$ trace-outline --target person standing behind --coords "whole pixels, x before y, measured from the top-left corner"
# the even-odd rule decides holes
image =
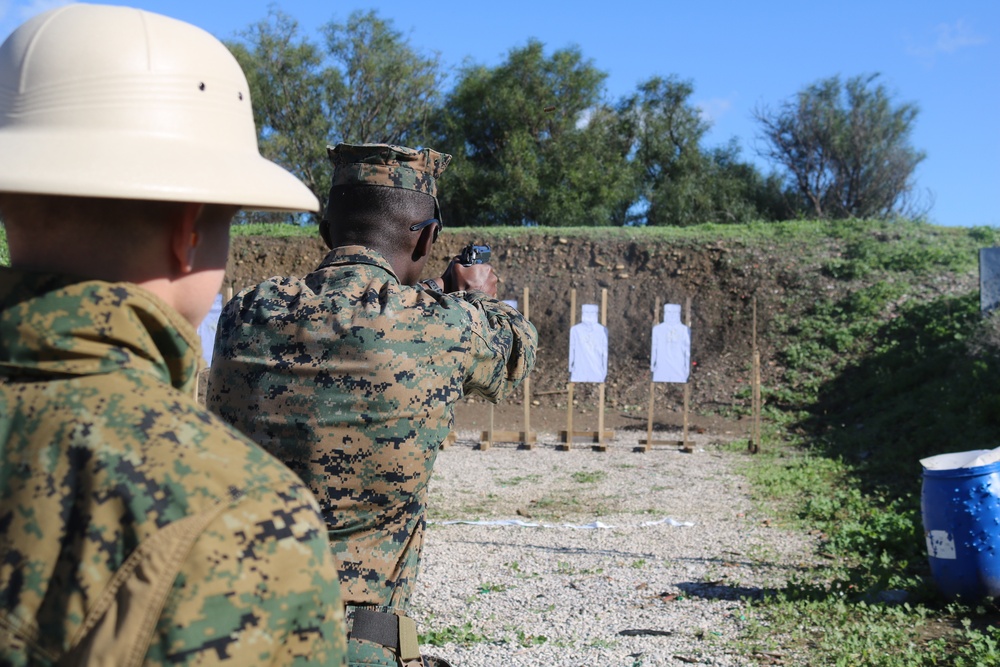
[[[427,488],[439,447],[452,428],[454,404],[464,395],[478,394],[494,402],[508,395],[533,368],[537,341],[536,329],[516,310],[495,298],[497,278],[489,264],[463,266],[453,261],[440,280],[417,284],[442,224],[437,198],[437,180],[452,157],[435,151],[380,144],[341,145],[328,149],[334,170],[327,214],[320,231],[330,250],[317,269],[303,278],[272,278],[242,291],[223,308],[206,396],[209,407],[289,465],[319,497],[341,573],[341,584],[348,611],[349,665],[420,665],[415,624],[405,615],[416,578],[425,525]]]
[[[12,266],[0,272],[0,665],[344,665],[346,641],[337,573],[315,497],[288,468],[197,404],[195,392],[201,352],[196,330],[222,283],[228,252],[230,222],[240,207],[316,211],[319,202],[300,181],[259,155],[247,81],[235,59],[217,39],[192,25],[129,7],[72,4],[38,15],[14,31],[0,48],[0,212],[6,230]]]

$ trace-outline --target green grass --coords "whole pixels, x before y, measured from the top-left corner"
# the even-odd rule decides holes
[[[747,655],[766,651],[798,656],[787,663],[889,667],[916,667],[935,665],[999,665],[1000,611],[990,599],[977,608],[944,601],[937,595],[928,576],[917,501],[909,496],[895,498],[862,491],[864,477],[850,464],[811,452],[800,443],[786,444],[768,442],[762,454],[747,458],[743,471],[752,482],[757,503],[789,527],[820,534],[822,552],[831,559],[794,577],[783,589],[748,603],[748,621],[740,645]],[[905,592],[907,602],[881,601],[887,593],[894,594]]]
[[[924,265],[948,264],[963,253],[968,240],[978,246],[989,245],[1000,238],[996,230],[986,227],[970,228],[940,227],[914,221],[830,221],[798,220],[783,222],[756,222],[745,225],[706,224],[684,227],[566,227],[554,228],[520,227],[447,227],[441,232],[444,238],[455,237],[460,241],[473,237],[487,236],[498,241],[521,241],[542,236],[558,242],[559,238],[585,238],[591,240],[628,240],[693,244],[793,247],[805,250],[818,247],[832,240],[854,248],[847,260],[857,265],[874,261],[869,257],[878,257],[880,261],[905,265],[912,262],[909,256],[919,257],[918,263]],[[319,230],[313,225],[251,223],[232,226],[232,235],[316,236]],[[913,253],[917,248],[924,248],[920,254]]]
[[[573,576],[580,575],[594,575],[603,573],[603,568],[585,569],[578,569],[567,562],[557,561],[556,574]]]
[[[582,484],[595,484],[606,478],[606,471],[597,470],[599,471],[579,471],[572,473],[571,477],[574,482]]]
[[[505,564],[517,578],[528,579],[538,578],[540,575],[536,572],[527,572],[522,570],[520,563],[516,561],[513,561]]]
[[[444,646],[448,644],[456,644],[462,646],[468,646],[481,643],[492,643],[493,640],[473,629],[471,622],[467,622],[460,626],[451,625],[441,628],[431,628],[420,634],[419,640],[421,644],[428,644],[434,646]]]
[[[947,230],[917,223],[873,223],[853,220],[825,230],[826,257],[803,248],[803,263],[815,262],[825,279],[834,281],[827,298],[798,302],[812,291],[789,289],[768,333],[781,372],[764,389],[767,422],[762,453],[748,458],[745,469],[759,507],[785,526],[819,535],[822,564],[800,573],[781,590],[752,602],[744,649],[749,654],[768,650],[786,655],[788,664],[903,666],[942,665],[999,665],[1000,611],[992,600],[975,607],[947,602],[938,595],[929,574],[920,513],[921,458],[945,452],[1000,446],[1000,320],[979,315],[978,291],[964,292],[938,288],[957,277],[974,286],[979,248],[998,242],[998,230],[991,228]],[[890,602],[905,594],[905,604]]]
[[[485,582],[478,587],[478,593],[481,595],[498,592],[504,592],[510,588],[504,584],[497,584]]]
[[[517,628],[511,628],[514,634],[514,638],[513,643],[522,648],[528,648],[542,645],[548,642],[548,638],[544,635],[533,635],[526,633],[523,629]]]
[[[231,236],[258,236],[281,237],[317,237],[319,233],[316,225],[305,225],[274,223],[248,223],[246,224],[235,224],[231,226]]]
[[[806,664],[870,667],[987,667],[1000,665],[1000,629],[993,625],[984,625],[982,617],[974,610],[953,610],[951,618],[941,619],[937,610],[923,606],[816,600],[812,601],[791,600],[780,596],[762,603],[755,603],[749,610],[749,630],[743,641],[746,652],[776,652],[786,656],[786,664],[798,664],[788,658],[791,654]],[[965,618],[956,621],[958,614],[967,614]]]
[[[538,474],[528,474],[530,475],[516,476],[496,481],[500,487],[510,487],[517,486],[523,483],[537,483],[541,481],[542,476]]]

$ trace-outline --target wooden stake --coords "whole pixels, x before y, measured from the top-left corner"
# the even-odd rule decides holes
[[[563,445],[557,446],[557,450],[568,451],[571,446],[573,438],[573,387],[574,383],[570,382],[567,385],[567,427]],[[575,324],[576,302],[576,289],[572,288],[570,295],[570,307],[569,326],[571,330]]]
[[[642,445],[639,449],[642,451],[647,452],[651,450],[653,426],[654,400],[655,383],[651,380],[650,382],[648,408],[647,431],[647,437],[645,443],[639,443]]]
[[[494,404],[491,403],[489,409],[489,429],[481,434],[483,436],[480,442],[479,449],[484,451],[490,449],[491,446],[494,440]]]
[[[690,376],[684,384],[683,405],[683,430],[681,451],[687,453],[694,452],[688,441],[689,431],[689,413],[690,391]],[[691,322],[691,298],[687,297],[685,302],[684,323],[690,330]]]
[[[750,436],[748,440],[748,451],[756,454],[759,450],[759,442],[760,386],[760,359],[757,347],[757,299],[755,295],[752,300],[752,360],[751,381],[752,411],[750,429]]]
[[[689,434],[689,413],[690,391],[690,384],[685,382],[683,393],[683,425],[681,446],[680,451],[687,453],[694,452],[688,440]]]
[[[530,375],[523,380],[523,384],[524,432],[521,439],[523,446],[528,449],[531,449],[536,441],[536,436],[531,430],[531,420],[530,415],[532,402]],[[530,313],[529,288],[526,286],[523,291],[523,298],[522,313],[524,317],[530,321]]]
[[[440,446],[442,450],[454,444],[457,440],[457,434],[453,431],[451,431],[442,442]]]
[[[646,452],[652,450],[652,439],[654,408],[655,384],[651,379],[650,383],[649,396],[647,427],[647,438],[645,443],[639,443],[643,445],[640,450]],[[653,327],[657,326],[660,322],[661,314],[661,302],[659,296],[655,300],[655,307],[653,321]]]
[[[760,356],[759,351],[755,351],[753,362],[753,381],[752,398],[753,404],[751,450],[752,453],[758,453],[760,449],[761,441],[761,379]]]
[[[605,401],[606,384],[603,381],[599,386],[599,395],[598,432],[597,445],[592,448],[596,451],[606,451],[607,447],[604,443]],[[608,293],[607,288],[603,288],[601,295],[601,314],[600,318],[602,326],[607,327],[607,301]]]
[[[604,425],[605,421],[605,383],[600,383],[599,388],[599,408],[597,438],[597,443],[593,448],[594,451],[607,451],[607,445],[604,443],[605,431]]]
[[[565,434],[563,439],[563,443],[557,446],[557,450],[566,451],[570,449],[573,438],[573,409],[574,383],[570,382],[567,385],[568,406],[567,411],[567,425]]]

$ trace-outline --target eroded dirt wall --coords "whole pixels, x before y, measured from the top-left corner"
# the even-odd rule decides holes
[[[750,249],[720,244],[699,245],[623,240],[600,241],[542,233],[522,237],[516,242],[492,239],[488,233],[478,234],[474,241],[493,245],[492,263],[502,281],[499,298],[523,300],[524,289],[529,288],[530,318],[539,331],[541,344],[531,393],[540,401],[556,401],[566,385],[571,291],[576,289],[576,322],[582,303],[600,303],[602,290],[607,289],[609,343],[608,403],[615,407],[642,406],[648,401],[650,340],[656,302],[691,304],[692,358],[691,396],[694,409],[709,410],[745,402],[751,364],[754,300],[756,304],[758,338],[766,379],[774,356],[764,337],[775,311],[779,309],[793,267],[784,267]],[[233,241],[226,281],[236,290],[273,275],[305,275],[319,263],[327,250],[318,238],[235,237]],[[428,265],[427,275],[440,274],[448,259],[472,239],[463,234],[443,234]],[[583,400],[596,393],[596,385],[577,385],[576,393]],[[671,392],[671,386],[657,385],[660,392]]]

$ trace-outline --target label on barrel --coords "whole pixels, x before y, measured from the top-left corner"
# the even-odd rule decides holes
[[[931,530],[926,533],[926,539],[928,555],[933,558],[953,560],[957,558],[955,543],[952,537],[947,531],[937,530]]]

